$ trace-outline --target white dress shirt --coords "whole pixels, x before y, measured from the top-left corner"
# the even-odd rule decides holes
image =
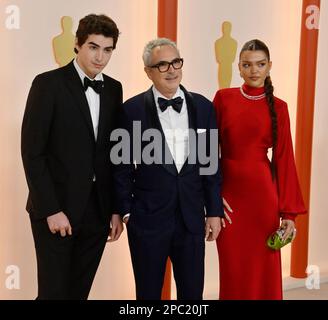
[[[163,113],[159,108],[158,99],[160,97],[166,99],[168,99],[164,96],[153,86],[152,89],[154,96],[156,106],[161,125],[164,132],[165,138],[176,166],[178,173],[181,170],[189,154],[189,127],[187,106],[185,96],[183,92],[180,87],[172,98],[181,97],[183,100],[182,108],[180,113],[176,112],[170,105]],[[131,215],[128,213],[123,216],[123,220]]]
[[[91,87],[88,87],[85,93],[87,100],[89,108],[92,121],[95,139],[96,141],[97,139],[99,121],[100,99],[100,98],[99,94],[94,91]],[[83,86],[84,84],[84,78],[86,77],[90,79],[91,81],[94,80],[102,80],[103,82],[103,77],[102,73],[97,74],[94,79],[92,79],[86,75],[82,69],[81,69],[76,60],[75,58],[73,62],[73,63],[81,79],[82,83]],[[96,181],[96,177],[94,175],[93,179],[94,183]]]
[[[168,99],[164,96],[153,86],[152,89],[154,96],[156,106],[161,125],[164,132],[165,138],[174,161],[178,172],[181,170],[189,154],[189,131],[188,114],[186,101],[184,93],[179,86],[177,91],[172,98],[173,99],[179,97],[181,97],[183,100],[182,108],[180,113],[176,112],[170,105],[163,113],[159,108],[158,99],[160,97],[166,99]]]
[[[99,121],[100,99],[100,95],[94,91],[91,87],[88,87],[85,93],[89,107],[91,117],[94,131],[95,140],[97,140],[98,128]],[[91,80],[99,80],[103,81],[103,77],[102,73],[97,74],[95,78],[93,79],[92,79],[85,74],[78,64],[75,58],[73,62],[73,63],[81,79],[83,85],[85,76]]]

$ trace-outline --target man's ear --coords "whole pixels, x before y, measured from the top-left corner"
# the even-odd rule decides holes
[[[151,72],[150,68],[145,66],[144,69],[145,73],[146,73],[148,78],[151,80],[152,80]]]
[[[78,52],[80,47],[79,47],[78,43],[78,39],[76,38],[75,37],[75,42],[74,51],[77,55]]]

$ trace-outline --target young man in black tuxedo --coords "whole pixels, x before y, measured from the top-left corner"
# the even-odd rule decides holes
[[[21,148],[22,156],[29,192],[27,203],[27,211],[29,212],[36,251],[38,272],[38,299],[87,299],[97,269],[108,237],[113,241],[118,239],[123,230],[121,218],[115,211],[113,192],[112,169],[110,159],[110,135],[117,124],[117,115],[122,103],[122,88],[121,83],[101,73],[110,59],[118,39],[119,31],[114,21],[107,16],[90,14],[80,20],[76,36],[75,51],[77,55],[75,59],[64,67],[38,75],[34,80],[28,96],[22,127]]]

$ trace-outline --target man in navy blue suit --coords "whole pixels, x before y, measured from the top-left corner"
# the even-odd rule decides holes
[[[208,148],[211,128],[217,135],[214,109],[211,102],[201,95],[189,92],[181,85],[183,60],[180,55],[175,43],[168,39],[160,38],[149,42],[144,49],[143,57],[146,75],[154,84],[149,90],[130,99],[124,103],[122,113],[122,127],[128,131],[133,142],[128,163],[118,165],[114,177],[116,185],[117,201],[120,212],[127,227],[129,243],[136,285],[136,299],[160,299],[163,283],[167,258],[170,257],[173,267],[178,299],[202,299],[204,283],[204,270],[205,240],[212,241],[216,239],[221,229],[221,219],[224,215],[220,193],[221,180],[217,160],[216,170],[202,175],[200,170],[209,164],[200,163],[199,159],[202,155],[197,152],[201,141],[205,141]],[[153,136],[155,142],[152,155],[156,161],[151,162],[145,158],[150,148],[145,141],[137,142],[136,128],[140,129],[139,137]],[[157,142],[154,130],[158,132],[162,144]],[[135,151],[137,144],[142,152],[142,156]],[[209,152],[218,153],[217,149]]]

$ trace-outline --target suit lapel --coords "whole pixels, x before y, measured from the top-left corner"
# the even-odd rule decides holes
[[[110,107],[111,104],[110,97],[114,97],[113,96],[111,92],[111,89],[108,84],[109,83],[105,81],[104,83],[104,87],[100,94],[100,101],[99,120],[98,127],[97,144],[98,144],[102,141],[105,134],[109,134],[109,132],[106,132],[105,128],[109,126],[106,125],[106,121],[110,121],[107,119],[111,119],[110,115],[108,114],[110,113],[112,109]]]
[[[192,168],[194,164],[188,163],[192,161],[190,161],[190,156],[193,155],[197,156],[197,149],[198,141],[196,126],[197,128],[197,112],[195,103],[192,95],[181,85],[180,86],[180,87],[184,93],[186,100],[187,110],[188,114],[188,118],[189,130],[191,130],[195,133],[196,143],[192,143],[193,141],[189,136],[189,154],[184,164],[179,173],[179,175],[185,174],[187,172],[192,169]],[[194,163],[196,161],[194,160],[193,160]]]
[[[166,141],[163,129],[161,125],[156,106],[154,98],[152,88],[145,92],[145,102],[146,114],[148,118],[149,128],[153,128],[159,130],[161,134],[162,148],[162,153],[161,162],[164,168],[170,173],[176,176],[178,173],[172,156],[169,148]],[[165,155],[166,157],[168,161],[165,160]]]
[[[80,78],[73,64],[73,62],[70,62],[65,69],[65,74],[67,82],[67,86],[71,92],[77,102],[77,104],[82,114],[93,140],[95,140],[94,131],[91,116],[89,107],[85,94],[81,79]]]

